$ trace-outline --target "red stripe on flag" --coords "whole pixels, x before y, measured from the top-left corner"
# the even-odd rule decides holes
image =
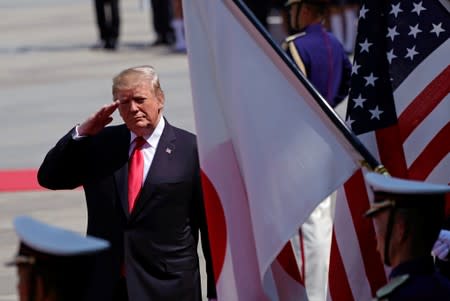
[[[37,180],[37,170],[31,169],[25,170],[6,170],[0,171],[0,192],[12,192],[25,191],[40,190],[44,190],[44,188],[40,186]]]
[[[447,123],[430,142],[425,148],[422,152],[413,163],[410,167],[408,174],[411,179],[421,180],[425,180],[432,171],[439,163],[443,158],[449,154],[450,150],[450,123]]]
[[[341,255],[338,247],[335,233],[333,230],[330,256],[329,277],[335,279],[329,279],[329,287],[330,293],[332,300],[341,301],[339,300],[351,301],[355,300],[352,293],[345,270]]]
[[[201,170],[201,175],[202,187],[208,227],[208,233],[211,251],[215,281],[217,283],[223,268],[225,257],[227,238],[226,224],[224,211],[218,194],[213,185],[205,173]]]
[[[450,81],[450,65],[445,70],[438,75],[410,104],[401,114],[398,119],[401,142],[403,144],[408,137],[421,122],[434,110],[450,91],[450,85],[448,84]]]
[[[304,287],[304,283],[301,277],[300,273],[296,259],[291,242],[288,242],[283,248],[282,250],[277,257],[277,260],[281,266],[289,276],[297,282],[303,285]]]
[[[305,269],[305,259],[306,261],[305,254],[304,243],[303,239],[303,235],[300,227],[299,232],[299,236],[300,252],[301,262],[302,262],[300,274],[301,274],[302,283],[303,283],[304,285],[306,276]]]
[[[373,225],[372,220],[364,217],[364,213],[369,209],[370,205],[362,172],[359,170],[345,183],[344,187],[355,230],[358,240],[364,264],[364,268],[371,288],[372,297],[378,289],[384,285],[387,281],[382,261],[377,249],[376,236]],[[340,301],[345,299],[336,299]]]
[[[386,128],[377,130],[375,134],[376,136],[377,145],[381,163],[385,166],[390,174],[397,177],[403,178],[407,178],[407,168],[406,161],[402,145],[400,139],[400,132],[397,124]]]

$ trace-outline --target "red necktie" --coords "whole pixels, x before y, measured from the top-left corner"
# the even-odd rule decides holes
[[[144,160],[142,152],[142,147],[146,141],[141,137],[137,137],[135,140],[135,147],[130,157],[128,169],[128,196],[129,212],[132,212],[137,197],[140,191],[142,185],[143,177]]]

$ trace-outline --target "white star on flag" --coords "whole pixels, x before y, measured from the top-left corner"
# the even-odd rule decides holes
[[[410,35],[414,36],[414,38],[416,38],[418,33],[422,32],[423,31],[418,28],[419,24],[417,24],[413,27],[414,26],[409,26],[410,30],[411,31],[407,34]]]
[[[352,76],[354,74],[358,74],[358,69],[362,66],[360,65],[359,65],[355,62],[357,61],[355,61],[352,66],[352,70],[351,72]]]
[[[345,122],[348,127],[351,128],[353,123],[354,123],[354,119],[353,121],[349,116]]]
[[[387,58],[389,62],[389,64],[391,64],[393,59],[398,57],[394,54],[394,50],[392,49],[388,52],[387,53]]]
[[[355,103],[354,108],[359,107],[363,108],[363,104],[366,100],[364,97],[363,99],[361,94],[359,94],[359,96],[357,98],[353,99],[354,103]]]
[[[394,28],[388,28],[388,34],[385,36],[391,38],[392,42],[393,40],[394,42],[395,36],[399,35],[399,34],[396,29],[397,29],[397,26],[392,27]]]
[[[369,43],[367,37],[364,42],[359,44],[361,48],[360,52],[363,53],[361,52],[367,51],[365,52],[369,53],[369,47],[374,43]]]
[[[381,109],[380,111],[377,105],[374,110],[369,110],[372,115],[371,118],[372,119],[376,118],[376,119],[380,120],[380,116],[383,112]]]
[[[403,11],[400,7],[400,2],[396,5],[391,4],[393,5],[391,5],[392,9],[391,8],[390,14],[393,14],[397,19],[398,13],[403,12]]]
[[[370,73],[370,75],[363,78],[366,80],[366,84],[365,85],[366,87],[370,85],[373,86],[375,86],[375,82],[378,78],[379,77],[375,77],[373,73]]]
[[[442,22],[438,24],[436,24],[432,23],[433,29],[429,32],[431,33],[435,33],[438,38],[441,32],[445,32],[445,29],[442,28]]]
[[[415,55],[419,54],[415,49],[416,46],[411,47],[413,48],[407,48],[407,55],[406,53],[405,58],[410,58],[412,61]]]
[[[365,8],[365,5],[363,5],[360,10],[359,14],[359,18],[365,19],[365,16],[366,14],[369,10]]]
[[[411,12],[416,12],[419,17],[422,10],[423,11],[427,9],[422,6],[422,1],[419,3],[413,3],[414,7]]]

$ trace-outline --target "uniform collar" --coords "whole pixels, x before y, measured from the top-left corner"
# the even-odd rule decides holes
[[[309,25],[303,30],[307,33],[309,33],[323,31],[323,27],[322,23],[314,23]]]
[[[400,275],[409,274],[432,274],[435,270],[433,262],[433,258],[431,256],[423,257],[405,262],[400,264],[394,268],[392,270],[389,277],[391,279]]]

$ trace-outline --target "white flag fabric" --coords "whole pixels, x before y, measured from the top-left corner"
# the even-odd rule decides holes
[[[206,209],[216,282],[219,300],[304,300],[304,290],[285,279],[297,280],[289,266],[276,259],[282,249],[318,204],[350,177],[357,168],[358,155],[279,55],[242,12],[232,0],[184,0],[183,7],[190,72]]]

